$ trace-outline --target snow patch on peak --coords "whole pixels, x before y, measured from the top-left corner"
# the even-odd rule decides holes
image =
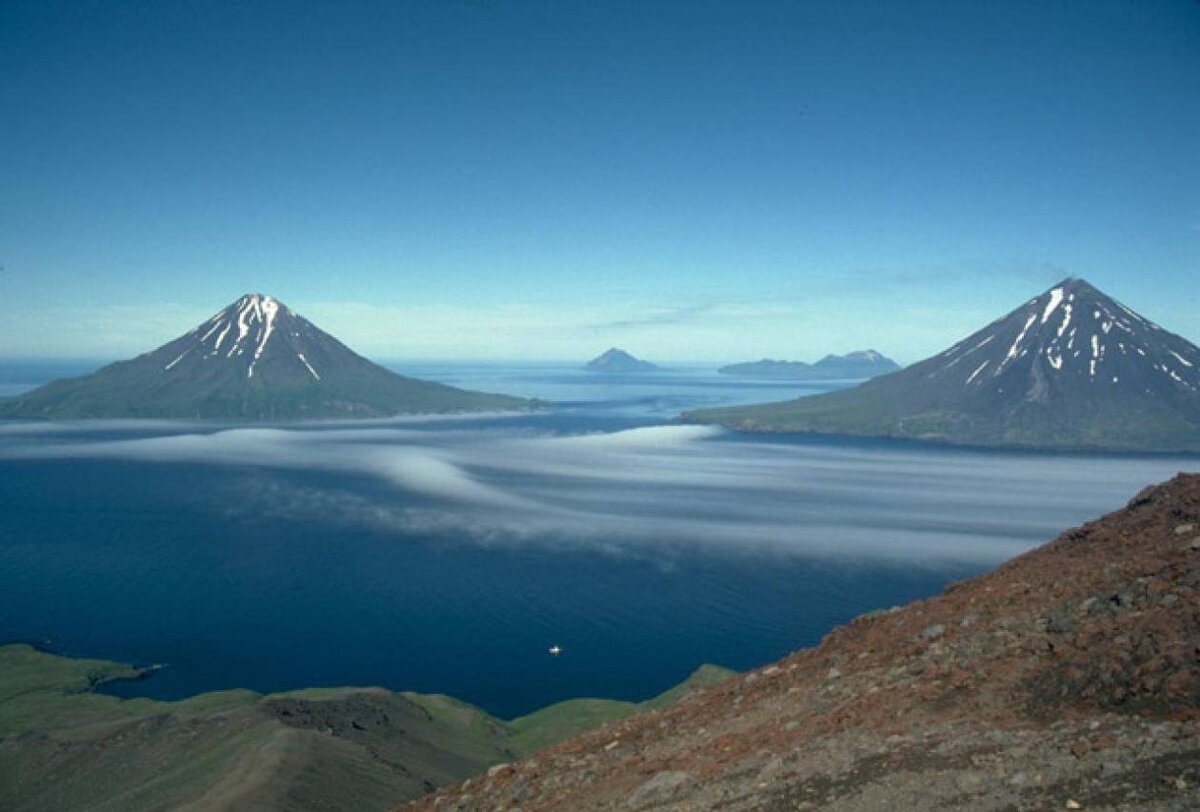
[[[257,292],[253,292],[242,295],[236,303],[238,307],[249,305],[253,306],[255,305],[260,306],[264,303],[276,301],[271,296]]]
[[[290,310],[275,298],[261,293],[247,293],[219,312],[191,333],[198,345],[196,356],[204,358],[220,355],[230,359],[247,358],[246,378],[253,377],[256,363],[263,355],[280,322],[280,314],[292,315]],[[297,335],[292,328],[293,338]]]
[[[1050,291],[1050,298],[1042,314],[1040,323],[1044,325],[1055,310],[1063,300],[1063,289],[1059,287]]]
[[[181,353],[171,362],[164,366],[164,371],[168,371],[180,362],[186,354],[190,351],[190,347]]]
[[[278,303],[269,297],[264,297],[262,301],[257,304],[260,321],[264,322],[264,327],[260,330],[259,341],[247,373],[247,377],[252,376],[254,367],[264,350],[271,336],[274,326],[275,319],[278,312]]]
[[[990,360],[984,360],[971,374],[967,379],[965,383],[970,384],[988,364]]]
[[[222,342],[232,327],[232,323],[225,323],[224,328],[218,336],[213,349],[214,355],[220,347]]]
[[[258,301],[246,298],[238,311],[237,318],[238,336],[226,357],[232,356],[233,352],[240,347],[241,342],[244,340],[250,329],[249,318],[253,313],[257,313]]]
[[[320,380],[320,376],[310,364],[302,353],[297,354],[298,359],[302,362],[309,372],[316,380]]]
[[[1037,320],[1038,314],[1035,312],[1030,315],[1020,332],[1009,349],[1004,359],[996,369],[994,375],[998,376],[1003,370],[1007,363],[1018,356],[1023,341],[1033,323]]]
[[[1071,321],[1073,306],[1069,302],[1063,305],[1064,315],[1063,319],[1056,333],[1056,340],[1061,338]]]
[[[212,320],[212,325],[209,329],[200,339],[201,342],[206,341],[213,332],[220,328],[223,323],[226,323],[220,320],[221,313]],[[227,325],[225,329],[229,329]]]
[[[278,303],[270,297],[256,294],[246,297],[246,302],[240,311],[238,320],[239,336],[234,345],[240,355],[246,349],[240,346],[249,333],[251,324],[258,324],[257,342],[251,362],[247,369],[247,378],[252,377],[255,365],[261,356],[274,328],[275,318],[278,312]]]

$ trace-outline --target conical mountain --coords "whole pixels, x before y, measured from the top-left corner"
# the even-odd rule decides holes
[[[649,372],[659,370],[656,365],[638,358],[619,348],[613,347],[591,360],[585,365],[584,369],[593,372],[616,373],[630,373]]]
[[[0,402],[0,417],[45,418],[118,418],[139,417],[274,420],[340,417],[375,417],[411,413],[435,413],[528,407],[532,402],[519,398],[468,391],[399,375],[363,358],[273,297],[248,293],[191,331],[147,354],[106,366],[91,375],[55,381],[23,395]]]
[[[914,438],[981,445],[1171,451],[1200,450],[1200,347],[1164,330],[1081,279],[1070,277],[934,357],[850,389],[779,403],[692,412],[684,419],[722,424],[743,430],[827,433]]]

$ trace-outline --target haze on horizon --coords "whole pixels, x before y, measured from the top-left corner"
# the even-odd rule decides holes
[[[223,8],[180,2],[126,5],[12,1],[0,6],[0,149],[0,357],[122,357],[144,352],[189,329],[248,290],[268,292],[366,355],[382,358],[578,359],[617,344],[648,360],[803,359],[872,346],[905,364],[938,351],[1069,274],[1081,276],[1167,329],[1200,339],[1200,160],[1200,6],[1191,0],[981,4],[944,2],[452,3],[238,4]]]

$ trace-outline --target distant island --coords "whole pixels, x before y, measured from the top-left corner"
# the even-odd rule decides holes
[[[418,413],[437,413],[521,409],[537,404],[524,398],[475,392],[399,375],[360,356],[273,297],[256,293],[243,296],[188,333],[144,355],[108,365],[90,375],[54,381],[27,393],[0,402],[0,418],[52,419],[77,418],[187,418],[245,420],[286,420],[312,418],[379,417]]]
[[[652,363],[637,358],[622,349],[613,347],[609,349],[586,364],[584,369],[588,371],[607,373],[637,373],[657,371],[659,367]]]
[[[897,371],[902,367],[873,349],[839,355],[831,354],[812,364],[806,362],[765,359],[759,361],[737,363],[720,367],[717,372],[725,375],[776,380],[862,380]]]
[[[700,410],[683,414],[684,421],[719,424],[746,431],[836,434],[908,438],[960,444],[1040,448],[1178,452],[1200,450],[1200,347],[1165,330],[1078,278],[1068,278],[939,354],[890,375],[874,378],[854,388],[776,403]]]

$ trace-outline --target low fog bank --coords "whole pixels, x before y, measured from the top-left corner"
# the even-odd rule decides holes
[[[294,428],[210,427],[158,421],[67,424],[7,424],[0,433],[0,460],[93,459],[223,465],[243,469],[256,486],[241,490],[229,508],[289,520],[351,522],[401,534],[420,534],[485,544],[535,544],[550,548],[589,545],[599,549],[649,554],[664,547],[703,545],[733,551],[780,552],[845,559],[889,559],[929,565],[950,561],[993,564],[1052,538],[1067,527],[1116,508],[1146,484],[1166,478],[1195,462],[1181,459],[1022,454],[857,443],[785,442],[737,437],[712,427],[664,425],[604,433],[565,435],[492,418],[319,423]],[[272,469],[314,470],[346,475],[337,487],[314,488],[264,474]],[[387,488],[361,487],[364,476],[388,484]]]

